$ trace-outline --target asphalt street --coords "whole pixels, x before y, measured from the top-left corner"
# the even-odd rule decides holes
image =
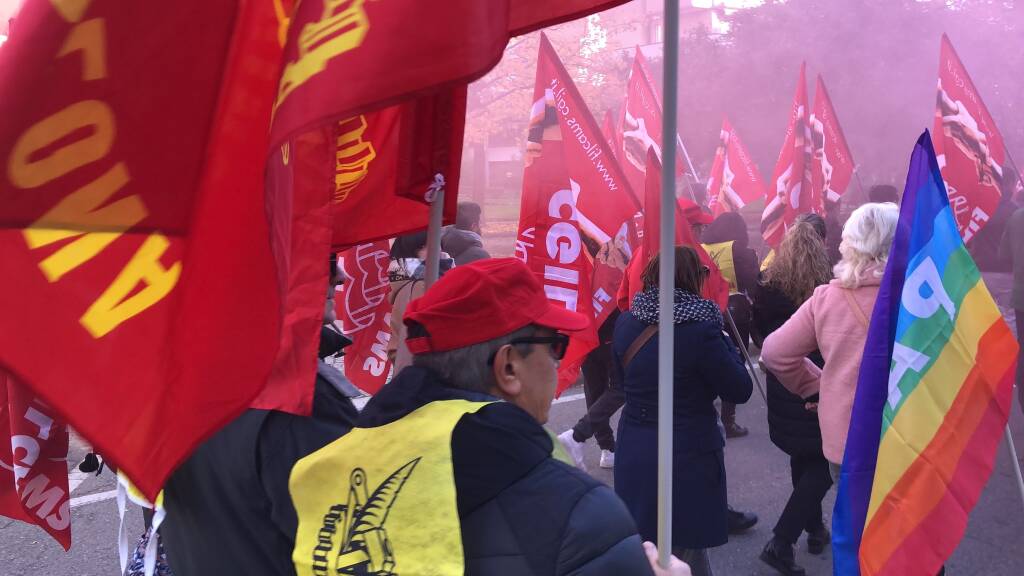
[[[114,494],[114,477],[107,471],[97,477],[73,474],[72,526],[73,546],[67,553],[40,529],[0,517],[0,572],[3,576],[68,575],[114,575],[119,573],[117,543],[119,520]],[[756,391],[748,404],[739,408],[738,421],[752,430],[748,437],[729,441],[726,450],[730,503],[736,508],[756,512],[762,520],[749,532],[732,538],[728,544],[710,552],[716,575],[770,576],[775,573],[757,559],[791,490],[786,456],[768,440],[765,403]],[[1024,575],[1024,509],[1005,442],[1000,445],[995,469],[970,519],[964,539],[948,564],[947,575],[1012,576]],[[580,388],[571,389],[553,406],[549,426],[556,433],[568,429],[585,410]],[[812,575],[824,576],[832,573],[830,551],[821,556],[810,556],[802,540],[797,559]],[[592,475],[612,485],[612,472],[598,467],[599,450],[592,441],[586,446],[586,463]],[[1024,415],[1015,401],[1009,423],[1021,457],[1024,457]],[[132,542],[142,531],[141,509],[131,505],[124,520]],[[985,276],[991,290],[999,302],[1006,302],[1009,280],[1003,275]],[[86,452],[84,444],[75,438],[69,458],[73,468]],[[835,490],[827,496],[826,509],[831,509]],[[1012,311],[1004,309],[1012,324]]]

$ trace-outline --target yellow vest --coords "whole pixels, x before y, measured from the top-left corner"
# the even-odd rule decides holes
[[[464,559],[454,480],[450,435],[461,416],[478,411],[488,403],[459,400],[430,402],[395,422],[375,428],[354,428],[348,434],[299,461],[292,470],[288,487],[298,516],[298,527],[292,559],[298,576],[318,576],[356,574],[387,576],[402,574],[431,575],[463,575]]]
[[[730,294],[739,294],[738,284],[733,256],[733,241],[708,244],[702,244],[703,247],[715,263],[724,277],[727,281],[729,285]]]
[[[760,271],[762,272],[766,271],[775,258],[775,254],[774,249],[771,249],[766,256],[762,263],[761,262]]]

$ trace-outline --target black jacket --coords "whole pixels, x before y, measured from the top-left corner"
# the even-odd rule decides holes
[[[179,576],[222,576],[228,574],[244,574],[248,576],[275,576],[296,574],[291,559],[298,522],[288,489],[288,478],[294,463],[348,432],[356,420],[357,412],[349,399],[318,374],[315,386],[312,416],[305,417],[274,411],[249,409],[206,440],[172,475],[165,485],[165,505],[167,517],[160,529],[172,570]]]
[[[529,414],[512,404],[498,401],[462,418],[454,429],[452,439],[454,476],[467,575],[507,576],[534,575],[645,575],[652,574],[633,521],[623,504],[608,487],[584,473],[551,457],[553,446],[551,436]],[[452,399],[479,401],[496,400],[490,396],[449,388],[431,372],[413,365],[405,369],[369,402],[359,417],[359,427],[374,427],[390,423],[432,401]]]
[[[469,231],[450,226],[444,229],[441,239],[441,249],[449,254],[454,260],[456,265],[459,266],[490,257],[489,253],[484,249],[479,235]]]
[[[788,391],[771,372],[766,371],[769,433],[772,442],[789,455],[813,455],[822,453],[820,427],[817,413],[806,409],[806,402],[817,402],[817,395],[805,399]],[[762,285],[756,293],[753,305],[753,317],[756,330],[762,337],[766,337],[784,324],[797,311],[798,306],[779,290],[771,285]],[[819,352],[815,352],[808,357],[819,366],[823,366],[824,362]]]

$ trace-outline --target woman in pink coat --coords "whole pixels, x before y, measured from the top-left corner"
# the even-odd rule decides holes
[[[869,203],[861,206],[852,213],[843,230],[840,250],[843,258],[834,268],[836,278],[828,284],[818,287],[813,294],[786,323],[763,341],[762,358],[765,364],[787,389],[804,398],[819,394],[818,414],[824,455],[831,464],[834,476],[842,462],[863,350],[869,323],[898,220],[898,207],[891,203]],[[815,350],[820,350],[825,366],[820,369],[806,357]]]

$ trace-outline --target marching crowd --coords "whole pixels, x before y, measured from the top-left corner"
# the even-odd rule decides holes
[[[644,265],[638,290],[598,331],[600,342],[582,366],[587,409],[575,426],[556,436],[545,428],[569,334],[588,327],[588,318],[549,302],[540,283],[523,263],[513,258],[490,258],[480,239],[480,207],[461,203],[458,221],[443,234],[442,277],[427,291],[423,282],[426,234],[402,237],[393,244],[392,380],[359,411],[351,400],[360,393],[323,359],[343,353],[347,340],[333,329],[335,288],[345,280],[332,257],[312,415],[305,417],[251,408],[205,442],[172,476],[165,489],[166,519],[159,529],[169,568],[178,574],[411,574],[428,565],[443,573],[502,575],[539,574],[713,574],[707,551],[757,523],[757,516],[729,508],[724,456],[726,440],[749,434],[737,421],[736,408],[750,398],[754,386],[740,350],[757,346],[766,376],[770,440],[789,458],[793,489],[759,558],[783,575],[803,575],[794,551],[804,533],[808,552],[821,555],[831,540],[821,502],[838,477],[868,323],[898,221],[896,189],[875,187],[871,201],[855,209],[843,225],[809,214],[799,218],[765,263],[750,246],[745,221],[732,212],[713,220],[699,209],[684,214],[730,285],[728,314],[700,294],[710,271],[692,246],[677,246],[674,257],[673,560],[667,571],[657,566],[657,367],[659,254]],[[1024,310],[1024,211],[1012,215],[999,253],[1015,270],[1013,307]],[[614,489],[586,474],[582,446],[592,437],[601,449],[599,466],[614,469]],[[617,431],[609,422],[621,408]]]

